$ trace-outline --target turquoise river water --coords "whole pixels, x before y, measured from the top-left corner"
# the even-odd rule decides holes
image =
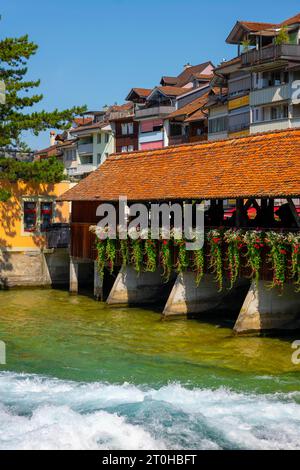
[[[14,290],[0,292],[0,340],[6,343],[6,365],[0,365],[0,449],[258,449],[300,449],[300,365],[293,364],[291,343],[296,338],[235,337],[229,327],[192,320],[162,322],[157,312],[135,308],[111,308],[86,296],[71,296],[66,292],[58,290]]]

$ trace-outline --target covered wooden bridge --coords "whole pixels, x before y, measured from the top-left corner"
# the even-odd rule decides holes
[[[256,283],[252,282],[234,329],[238,332],[278,329],[292,329],[300,326],[300,297],[297,293],[299,269],[298,246],[300,224],[298,210],[300,191],[300,129],[289,129],[283,131],[261,134],[235,139],[169,147],[157,150],[111,155],[101,167],[63,195],[61,199],[72,202],[71,245],[71,290],[77,290],[77,278],[78,264],[96,259],[95,236],[90,227],[97,224],[96,208],[103,202],[109,202],[117,207],[120,196],[127,196],[128,204],[142,201],[146,204],[166,202],[171,203],[206,202],[205,223],[210,239],[204,248],[204,259],[212,256],[213,245],[227,241],[241,247],[241,255],[257,244],[253,237],[259,238],[261,278],[251,269],[250,275],[256,278]],[[191,268],[183,272],[174,269],[173,275],[176,279],[164,309],[164,315],[200,314],[212,310],[220,304],[225,302],[241,288],[229,292],[225,285],[233,274],[227,250],[223,255],[225,267],[223,275],[225,288],[222,293],[213,280],[216,275],[216,266],[208,261],[205,265],[201,283],[197,287],[192,278],[196,275]],[[161,290],[163,282],[158,268],[156,272],[142,272],[137,276],[130,266],[123,267],[118,275],[108,298],[108,303],[140,303],[153,302]],[[269,254],[274,250],[279,252],[286,264],[284,268],[272,264]],[[237,288],[249,276],[249,262],[247,270],[238,265]],[[276,290],[266,290],[265,281],[269,279],[278,282],[279,287],[284,289],[279,296]],[[101,281],[95,270],[95,288],[98,295],[101,290]],[[277,269],[286,270],[292,262],[292,272],[278,275]],[[229,239],[238,230],[242,240]],[[271,263],[266,269],[267,259]]]

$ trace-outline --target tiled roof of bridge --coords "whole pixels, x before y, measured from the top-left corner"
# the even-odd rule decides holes
[[[138,201],[231,198],[300,196],[300,128],[217,141],[213,141],[163,148],[163,149],[112,155],[94,172],[84,179],[76,186],[65,193],[60,199],[69,201],[84,200],[115,201],[121,196],[127,196],[129,201]]]

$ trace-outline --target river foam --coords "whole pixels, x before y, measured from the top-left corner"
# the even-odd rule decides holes
[[[32,375],[2,372],[0,376],[0,449],[162,449],[166,448],[221,449],[300,449],[300,409],[298,393],[265,395],[239,393],[223,388],[215,390],[203,388],[189,389],[179,384],[170,384],[157,389],[127,384],[118,385],[99,382],[91,383],[80,383]]]

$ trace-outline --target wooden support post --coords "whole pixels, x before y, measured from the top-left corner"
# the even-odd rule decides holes
[[[287,198],[288,203],[291,211],[295,220],[297,228],[300,228],[300,219],[297,212],[296,208],[292,199],[293,198]]]
[[[244,224],[244,217],[243,213],[244,207],[243,199],[236,199],[236,226],[239,228],[243,226]]]

